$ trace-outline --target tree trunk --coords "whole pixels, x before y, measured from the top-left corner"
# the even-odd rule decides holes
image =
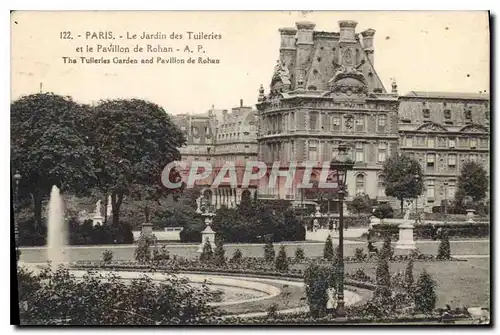
[[[112,192],[111,199],[112,203],[112,207],[113,225],[119,225],[119,213],[123,198],[123,193],[119,192]]]
[[[104,217],[104,225],[106,225],[108,221],[107,209],[108,207],[108,195],[106,190],[105,194],[104,211],[105,212]]]
[[[402,198],[401,197],[400,202],[401,213],[404,215],[403,210],[404,212],[404,199]]]

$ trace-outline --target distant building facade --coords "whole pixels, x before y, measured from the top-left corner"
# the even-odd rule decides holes
[[[179,149],[182,157],[182,161],[186,163],[187,167],[182,173],[187,173],[193,161],[209,161],[213,169],[212,176],[196,183],[208,200],[217,208],[224,206],[231,208],[239,204],[243,197],[254,198],[257,190],[257,183],[252,183],[244,190],[241,185],[247,161],[257,161],[257,140],[258,120],[256,110],[244,105],[240,99],[240,106],[232,108],[230,113],[226,110],[217,110],[213,107],[206,114],[186,115],[174,115],[174,121],[185,133],[187,141],[186,146]],[[226,183],[222,183],[216,188],[211,187],[215,177],[227,161],[233,163],[236,170],[237,180],[237,188],[232,187]]]
[[[424,172],[424,183],[425,191],[416,204],[419,208],[423,207],[427,211],[431,211],[432,207],[441,205],[442,200],[453,200],[455,193],[459,174],[464,163],[471,161],[479,162],[489,173],[490,109],[489,95],[484,94],[435,92],[412,92],[400,97],[399,118],[400,151],[418,160]]]
[[[339,21],[340,32],[329,32],[315,31],[314,23],[298,22],[295,28],[280,28],[281,39],[280,56],[272,76],[269,93],[261,86],[257,105],[260,126],[258,135],[259,159],[271,167],[275,162],[285,170],[292,161],[300,165],[310,161],[316,166],[310,178],[313,182],[319,178],[319,169],[335,155],[339,141],[347,143],[356,161],[353,171],[348,172],[347,180],[349,197],[359,194],[367,194],[373,197],[386,198],[380,175],[383,161],[398,150],[398,95],[396,86],[387,92],[375,70],[373,41],[375,30],[369,29],[358,34],[355,30],[357,23],[353,21]],[[258,196],[263,199],[303,200],[302,190],[294,184],[290,190],[285,187],[285,177],[280,177],[275,187],[268,187],[268,179],[264,178]]]

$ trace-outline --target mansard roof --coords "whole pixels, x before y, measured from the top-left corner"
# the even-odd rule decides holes
[[[447,99],[470,100],[486,100],[484,101],[490,100],[489,94],[472,93],[452,92],[440,92],[418,91],[411,91],[406,94],[402,97],[415,98],[420,98],[443,99]]]

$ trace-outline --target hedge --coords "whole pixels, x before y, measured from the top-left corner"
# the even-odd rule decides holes
[[[414,237],[420,239],[432,239],[432,230],[442,228],[442,231],[446,230],[449,237],[469,238],[473,237],[477,238],[482,237],[490,237],[490,223],[442,223],[433,225],[428,223],[426,224],[422,224],[416,225],[413,231],[414,233]],[[383,237],[389,236],[393,239],[397,240],[399,236],[399,229],[397,225],[393,224],[379,224],[373,226],[372,233],[379,234]]]

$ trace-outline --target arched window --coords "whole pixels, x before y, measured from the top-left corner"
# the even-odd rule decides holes
[[[362,174],[358,174],[356,177],[356,194],[360,194],[365,193],[365,176]]]

